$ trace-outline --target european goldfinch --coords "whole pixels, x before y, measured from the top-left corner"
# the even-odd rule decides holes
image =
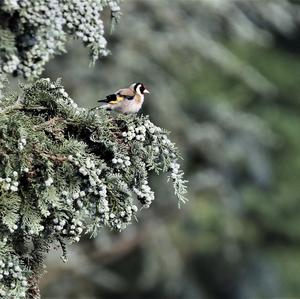
[[[114,93],[109,95],[105,99],[97,101],[104,104],[98,108],[103,108],[109,110],[114,110],[126,114],[133,113],[137,113],[141,108],[143,104],[144,100],[144,95],[150,92],[145,88],[144,83],[132,83],[129,88],[120,89]]]

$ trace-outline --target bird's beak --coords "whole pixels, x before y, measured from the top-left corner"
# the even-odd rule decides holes
[[[144,92],[144,94],[149,94],[150,93],[149,90],[145,89]]]

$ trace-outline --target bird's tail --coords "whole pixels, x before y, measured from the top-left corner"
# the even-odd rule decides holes
[[[97,106],[90,109],[90,111],[92,111],[97,110],[101,108],[101,106]]]
[[[108,104],[102,104],[104,105],[97,106],[93,108],[90,109],[90,111],[93,111],[103,109],[107,109],[105,110],[110,109],[110,105]]]

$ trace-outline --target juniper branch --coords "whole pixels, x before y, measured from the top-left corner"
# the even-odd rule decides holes
[[[112,28],[119,19],[121,14],[118,0],[93,0],[87,1],[75,0],[71,1],[67,0],[24,0],[20,1],[10,0],[2,0],[0,3],[0,16],[1,20],[0,29],[0,43],[1,47],[0,56],[0,75],[3,73],[16,75],[21,75],[27,78],[37,77],[42,73],[44,66],[52,56],[65,52],[65,45],[69,36],[73,38],[82,40],[83,44],[90,49],[91,60],[93,64],[99,57],[108,55],[107,42],[104,36],[104,24],[102,20],[102,14],[105,7],[111,11]]]
[[[152,123],[147,116],[134,116],[118,114],[111,114],[105,111],[91,111],[77,106],[58,81],[54,83],[47,79],[41,79],[30,85],[22,87],[23,91],[20,97],[6,96],[0,101],[0,243],[0,298],[39,298],[37,283],[42,267],[44,256],[53,242],[61,243],[65,254],[65,244],[79,241],[84,232],[94,237],[101,228],[105,227],[119,231],[125,229],[137,215],[139,208],[149,207],[154,199],[154,194],[148,183],[148,177],[151,170],[169,172],[179,202],[184,202],[186,189],[183,174],[178,163],[179,156],[175,146],[169,139],[166,132]],[[28,244],[35,245],[33,251]]]

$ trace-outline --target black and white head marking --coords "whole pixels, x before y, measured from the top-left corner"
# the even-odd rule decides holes
[[[134,91],[139,94],[142,95],[144,95],[144,93],[148,93],[148,92],[143,83],[135,83],[133,86]]]

